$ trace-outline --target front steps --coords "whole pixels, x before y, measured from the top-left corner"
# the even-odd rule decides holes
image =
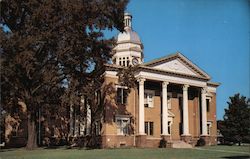
[[[192,145],[180,140],[176,140],[178,141],[172,141],[172,148],[193,148],[193,146]]]

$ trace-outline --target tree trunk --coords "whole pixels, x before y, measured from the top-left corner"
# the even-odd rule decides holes
[[[37,140],[36,127],[35,122],[33,119],[32,121],[30,115],[28,115],[28,122],[27,120],[28,128],[28,139],[26,147],[27,149],[31,150],[35,148],[37,148]]]
[[[238,145],[241,146],[241,141],[240,142],[239,140]]]

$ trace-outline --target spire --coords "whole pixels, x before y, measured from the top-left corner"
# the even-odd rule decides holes
[[[126,12],[124,15],[124,29],[126,30],[127,29],[131,29],[132,27],[132,15],[130,13]]]

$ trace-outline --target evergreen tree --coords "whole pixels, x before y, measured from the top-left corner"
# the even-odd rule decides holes
[[[250,139],[250,99],[248,99],[244,96],[240,96],[239,92],[232,97],[229,97],[230,101],[226,103],[228,103],[228,109],[225,109],[224,121],[220,121],[219,125],[218,127],[224,137],[225,141],[231,141],[229,142],[239,143],[240,146],[242,142],[242,141],[246,141]]]

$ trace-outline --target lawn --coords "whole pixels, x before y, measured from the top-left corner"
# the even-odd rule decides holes
[[[163,149],[138,149],[134,148],[128,149],[98,149],[94,150],[72,149],[59,148],[57,149],[44,149],[40,148],[32,151],[28,151],[24,149],[6,149],[0,150],[0,159],[215,159],[219,158],[224,159],[245,159],[250,158],[250,146],[211,146],[209,147],[205,147],[189,149],[169,149],[171,148]]]

